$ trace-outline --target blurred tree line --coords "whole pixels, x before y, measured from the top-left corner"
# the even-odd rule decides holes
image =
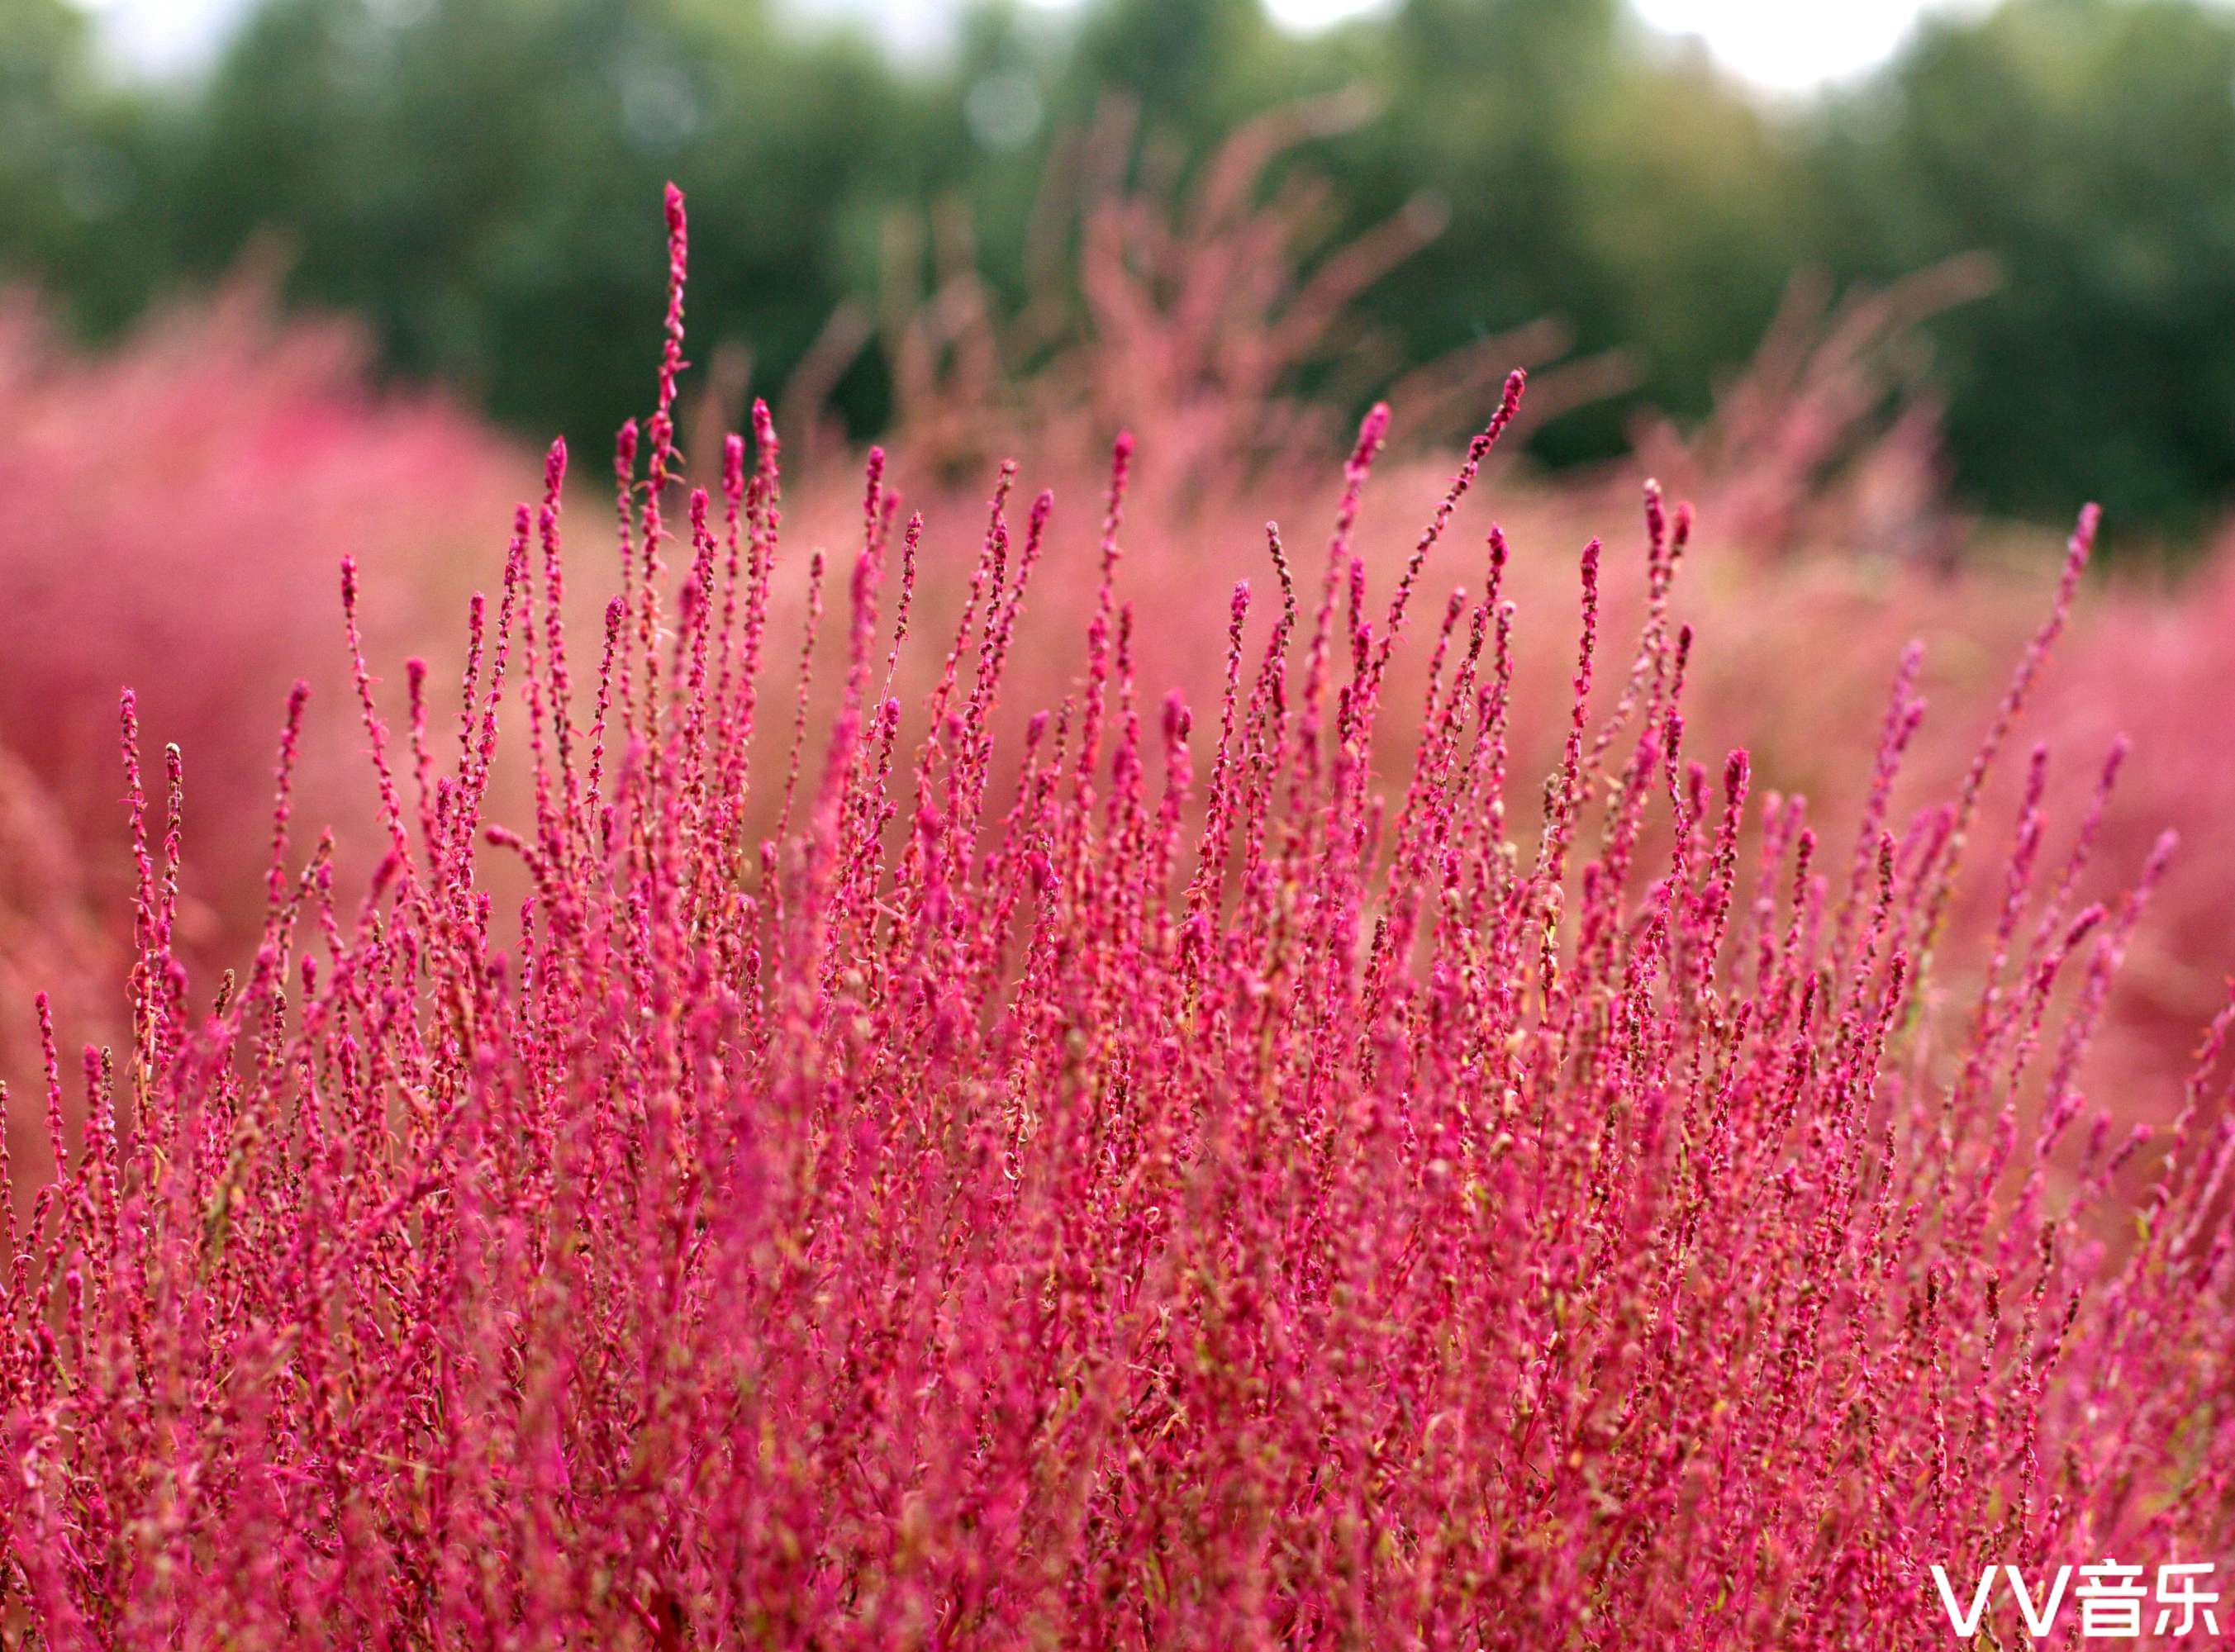
[[[1988,16],[1934,22],[1868,82],[1805,103],[1772,104],[1636,24],[1617,0],[1412,0],[1309,39],[1283,34],[1251,0],[1098,0],[1075,15],[997,2],[970,10],[936,61],[908,64],[871,38],[753,0],[263,0],[206,75],[176,86],[126,85],[97,72],[86,22],[62,0],[0,0],[0,267],[45,284],[90,335],[117,328],[164,291],[213,278],[261,239],[277,242],[295,295],[367,316],[397,369],[454,380],[524,433],[594,443],[644,401],[661,266],[649,236],[660,181],[678,179],[693,196],[693,310],[750,349],[757,386],[780,384],[843,297],[875,290],[888,216],[947,198],[966,204],[987,278],[1013,294],[1022,285],[1034,201],[1059,134],[1083,127],[1112,92],[1138,101],[1142,129],[1198,158],[1249,114],[1308,94],[1364,84],[1378,114],[1304,154],[1360,228],[1428,191],[1450,217],[1444,235],[1374,289],[1368,305],[1419,358],[1544,314],[1565,319],[1583,349],[1629,346],[1645,368],[1636,395],[1670,412],[1694,412],[1759,340],[1793,270],[1881,282],[1965,251],[1995,255],[2002,289],[1931,323],[1961,488],[1990,510],[2062,517],[2083,494],[2175,533],[2195,528],[2235,490],[2235,15],[2212,0],[2009,0]],[[1538,451],[1553,462],[1607,453],[1620,441],[1627,403],[1581,408],[1538,431]],[[875,428],[885,395],[874,349],[840,382],[838,404],[858,428]]]

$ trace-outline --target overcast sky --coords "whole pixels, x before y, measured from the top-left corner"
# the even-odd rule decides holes
[[[1799,91],[1865,71],[1891,54],[1924,12],[1937,4],[1977,5],[1977,0],[1630,0],[1637,11],[1655,28],[1676,35],[1695,35],[1730,69],[1772,90]],[[207,57],[230,22],[248,8],[252,0],[75,0],[83,9],[99,13],[115,50],[129,62],[160,74],[190,69]],[[801,10],[868,16],[887,30],[920,44],[946,7],[938,0],[790,0]],[[1266,0],[1283,25],[1300,29],[1316,29],[1389,0]],[[1068,0],[1032,0],[1059,10]],[[416,0],[386,0],[406,9]]]

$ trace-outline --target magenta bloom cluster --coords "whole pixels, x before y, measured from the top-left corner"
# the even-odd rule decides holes
[[[1546,780],[1508,774],[1513,626],[1502,535],[1461,545],[1454,513],[1523,393],[1517,374],[1388,591],[1373,594],[1351,535],[1387,415],[1364,425],[1324,548],[1298,558],[1268,529],[1266,581],[1232,591],[1222,695],[1205,715],[1136,683],[1132,639],[1162,604],[1226,595],[1125,589],[1124,441],[1098,525],[1063,546],[1049,496],[1022,502],[1002,472],[957,622],[911,634],[921,538],[870,457],[858,541],[827,558],[842,676],[777,616],[783,542],[777,441],[764,411],[707,490],[689,488],[674,441],[685,234],[671,193],[672,290],[657,414],[618,447],[619,589],[585,648],[562,591],[560,447],[540,506],[521,509],[498,601],[475,610],[457,730],[430,728],[423,665],[386,712],[341,586],[388,852],[361,899],[290,818],[301,694],[282,735],[262,945],[235,973],[191,982],[173,952],[184,781],[143,775],[132,701],[123,709],[138,923],[128,1043],[64,1061],[40,1003],[54,1174],[0,1235],[0,1639],[43,1648],[1901,1648],[1950,1636],[1931,1567],[1968,1583],[1988,1566],[2235,1559],[2235,1340],[2227,1190],[2235,1128],[2201,1076],[2153,1141],[2085,1092],[2083,1054],[2169,844],[2107,904],[2080,899],[2107,779],[2058,812],[2038,753],[2014,824],[1982,800],[2073,599],[2094,524],[2084,517],[2055,602],[1955,797],[1897,810],[1900,761],[1921,717],[1914,654],[1899,663],[1862,819],[1825,829],[1728,755],[1688,745],[1675,581],[1691,520],[1648,490],[1642,633],[1601,637],[1596,543],[1579,560],[1576,653],[1563,759]],[[1001,704],[1035,579],[1067,557],[1097,583],[1071,694],[1025,721]],[[515,826],[489,819],[501,715],[534,783]],[[1411,600],[1428,559],[1470,556],[1481,580],[1435,613]],[[1975,911],[1984,970],[1939,983],[1931,961]],[[1967,869],[2000,898],[1953,899]]]

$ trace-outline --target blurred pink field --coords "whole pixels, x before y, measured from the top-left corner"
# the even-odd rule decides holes
[[[148,738],[187,754],[200,825],[180,941],[214,963],[243,939],[238,916],[262,893],[250,837],[270,804],[272,738],[292,680],[305,676],[314,687],[305,804],[351,845],[369,841],[332,608],[333,559],[345,553],[388,575],[367,628],[391,652],[455,629],[488,536],[533,471],[524,459],[460,410],[425,395],[380,395],[368,385],[366,349],[351,327],[276,319],[268,284],[247,278],[213,299],[162,314],[117,350],[88,357],[56,339],[23,295],[0,304],[0,417],[11,434],[0,455],[0,646],[12,667],[0,676],[0,750],[6,751],[10,843],[30,843],[36,820],[54,820],[34,861],[10,857],[6,910],[31,916],[0,929],[0,966],[12,983],[52,986],[81,1017],[112,994],[128,934],[115,701],[121,687],[135,689]],[[14,1015],[0,1024],[0,1070],[21,1080],[28,1028]],[[56,905],[82,879],[94,908],[63,922]],[[90,957],[104,960],[93,996],[79,989]],[[106,950],[71,931],[89,925],[110,939]]]

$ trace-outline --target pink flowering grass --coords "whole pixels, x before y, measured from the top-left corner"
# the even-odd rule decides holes
[[[1266,578],[1227,593],[1128,582],[1125,440],[1094,527],[998,485],[960,615],[934,632],[914,604],[925,542],[871,459],[851,544],[808,558],[842,653],[811,682],[812,639],[771,622],[785,536],[771,422],[727,445],[712,488],[689,488],[674,441],[685,229],[670,194],[673,291],[656,415],[622,441],[619,588],[598,630],[565,624],[561,450],[471,634],[456,728],[374,682],[353,561],[341,596],[386,853],[360,901],[295,821],[302,699],[286,708],[260,942],[233,971],[190,979],[177,956],[181,782],[122,720],[136,940],[127,1041],[65,1060],[39,1002],[55,1176],[5,1235],[0,1630],[36,1647],[1910,1647],[1946,1636],[1929,1568],[2226,1556],[2235,1531],[2235,1368],[2225,1198],[2235,1127],[2200,1081],[2151,1139],[2088,1100],[2081,1060],[2165,858],[2153,850],[2107,904],[2081,899],[2091,803],[2029,784],[2015,822],[1989,816],[1988,782],[2067,619],[2095,525],[2085,515],[2046,618],[1945,802],[1893,806],[1921,707],[1902,661],[1879,741],[1851,748],[1862,818],[1818,826],[1686,727],[1692,639],[1673,592],[1691,520],[1648,493],[1636,634],[1606,629],[1597,542],[1580,550],[1575,608],[1527,617],[1571,639],[1571,702],[1518,703],[1505,537],[1460,529],[1462,501],[1523,392],[1517,374],[1393,582],[1369,591],[1353,533],[1387,415],[1367,421],[1324,541],[1266,531]],[[1025,721],[1004,703],[1044,567],[1082,562],[1096,588],[1068,691]],[[1143,689],[1136,647],[1173,606],[1223,615],[1222,691],[1203,714]],[[501,720],[532,760],[532,805],[510,826],[487,818]],[[1935,985],[1934,959],[1960,938],[1988,960],[1966,997]],[[1480,571],[1467,593],[1431,606],[1421,571],[1455,559]],[[1513,772],[1523,726],[1553,728],[1550,778]],[[932,662],[921,707],[893,696],[915,654]],[[495,865],[525,867],[516,914],[491,894]]]

